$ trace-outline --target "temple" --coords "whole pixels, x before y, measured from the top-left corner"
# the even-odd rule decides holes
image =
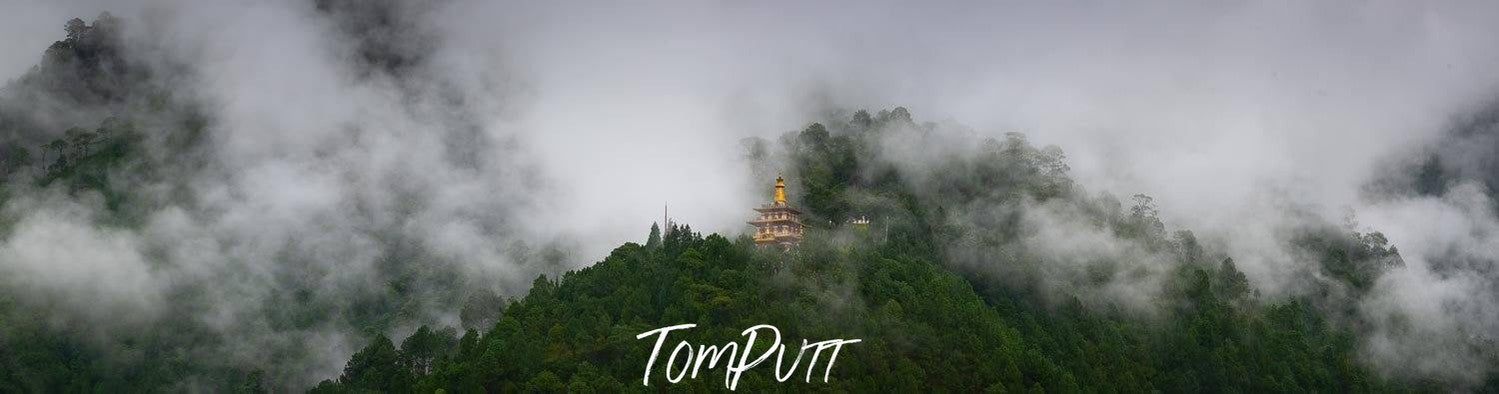
[[[758,245],[771,245],[792,246],[798,244],[803,238],[803,226],[799,219],[800,212],[788,205],[785,195],[785,185],[783,177],[776,177],[774,200],[770,203],[753,209],[759,213],[758,219],[748,222],[757,228],[752,240]]]

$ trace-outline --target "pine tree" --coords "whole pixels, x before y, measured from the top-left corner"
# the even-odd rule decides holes
[[[655,248],[660,246],[661,240],[661,233],[659,225],[654,222],[651,227],[646,246],[650,248]]]

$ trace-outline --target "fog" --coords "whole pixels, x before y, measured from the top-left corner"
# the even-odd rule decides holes
[[[524,53],[523,59],[505,59],[527,85],[531,100],[521,115],[524,132],[554,164],[547,167],[587,195],[611,197],[583,200],[577,221],[592,229],[603,216],[633,223],[657,217],[666,196],[692,195],[676,206],[683,217],[719,230],[734,229],[745,197],[711,182],[732,180],[735,166],[720,164],[736,153],[732,141],[746,135],[772,136],[804,125],[815,107],[878,108],[904,105],[926,120],[954,120],[991,135],[1022,130],[1038,143],[1062,146],[1082,184],[1123,194],[1143,192],[1157,197],[1168,219],[1189,228],[1215,227],[1253,212],[1268,189],[1277,189],[1332,210],[1358,203],[1360,187],[1392,150],[1439,135],[1450,118],[1490,94],[1499,78],[1486,72],[1499,62],[1486,37],[1492,32],[1474,7],[1401,4],[1190,6],[1171,4],[1060,8],[1016,4],[895,6],[891,4],[757,5],[715,4],[632,6],[579,6],[543,9],[482,2],[453,4],[445,25],[486,54]],[[580,151],[611,166],[562,159]],[[646,181],[650,177],[680,180],[666,184]]]
[[[797,130],[828,110],[906,106],[922,120],[960,123],[985,136],[1024,131],[1035,144],[1061,146],[1079,183],[1091,190],[1154,196],[1169,227],[1186,228],[1231,255],[1268,298],[1297,294],[1295,257],[1284,249],[1284,231],[1309,213],[1383,232],[1404,254],[1407,268],[1380,280],[1369,315],[1408,314],[1411,330],[1384,330],[1367,345],[1377,360],[1424,359],[1417,372],[1438,374],[1483,363],[1481,353],[1447,351],[1493,338],[1499,330],[1494,285],[1499,235],[1491,191],[1468,185],[1437,195],[1370,195],[1369,187],[1425,146],[1439,145],[1462,115],[1482,109],[1499,90],[1497,5],[1472,2],[1355,2],[1221,5],[1154,2],[1094,5],[863,2],[548,4],[456,0],[391,5],[402,17],[396,30],[365,31],[358,13],[321,12],[305,2],[153,1],[6,1],[0,4],[0,80],[14,79],[36,64],[47,45],[61,38],[63,21],[108,11],[130,23],[129,43],[162,64],[185,65],[192,73],[169,80],[213,117],[207,164],[167,184],[192,196],[186,204],[164,191],[139,232],[89,226],[98,203],[41,190],[9,203],[5,212],[22,217],[0,250],[8,274],[40,276],[33,290],[62,299],[104,298],[150,310],[176,283],[236,271],[254,279],[219,296],[268,298],[281,277],[312,269],[325,285],[352,286],[383,259],[377,245],[397,238],[501,293],[516,294],[536,275],[590,264],[622,242],[639,241],[668,205],[673,218],[706,232],[741,233],[751,205],[769,197],[770,180],[751,178],[739,139]],[[319,372],[335,371],[353,340],[330,338],[337,326],[305,334],[333,349]],[[384,73],[360,60],[366,44],[414,63]],[[1059,224],[1041,240],[1060,255],[1128,252],[1063,248],[1071,233]],[[570,251],[554,267],[526,257],[547,244]],[[1468,336],[1421,349],[1410,338],[1456,331]],[[1455,273],[1432,267],[1455,252],[1477,267]],[[105,275],[123,282],[84,294],[65,294]],[[316,268],[268,268],[287,251]],[[202,318],[227,326],[241,323],[232,311]],[[55,260],[77,260],[71,267],[112,271],[50,270]],[[454,316],[437,315],[416,320],[454,322]],[[148,261],[163,254],[175,270]],[[62,251],[46,245],[75,245],[86,249]]]

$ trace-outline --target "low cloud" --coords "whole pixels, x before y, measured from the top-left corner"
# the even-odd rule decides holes
[[[1052,263],[1039,265],[1046,285],[1088,289],[1088,268],[1113,260],[1122,279],[1089,291],[1135,304],[1150,297],[1164,254],[1078,220],[1087,204],[1104,206],[1103,193],[1152,195],[1166,230],[1191,229],[1208,249],[1233,258],[1267,299],[1314,292],[1312,258],[1293,246],[1296,229],[1338,227],[1348,217],[1360,232],[1383,231],[1406,264],[1379,277],[1360,308],[1374,326],[1365,347],[1376,360],[1429,359],[1413,370],[1439,375],[1485,369],[1495,331],[1494,223],[1491,138],[1443,145],[1454,116],[1480,107],[1499,85],[1493,5],[1455,3],[1184,4],[1155,2],[1109,5],[901,4],[896,3],[543,5],[496,2],[73,2],[22,2],[0,19],[0,79],[19,79],[62,34],[62,21],[108,11],[125,21],[129,61],[153,76],[137,90],[161,94],[66,111],[74,102],[12,87],[8,105],[37,115],[23,123],[0,122],[4,138],[36,147],[74,126],[92,129],[111,116],[131,114],[154,172],[112,171],[134,199],[112,209],[106,197],[73,193],[63,185],[10,190],[0,267],[32,301],[66,303],[57,314],[109,321],[112,312],[143,318],[175,316],[219,335],[252,339],[203,344],[201,352],[235,356],[234,366],[293,358],[273,377],[301,384],[332,375],[368,328],[346,323],[381,313],[402,317],[376,328],[398,334],[422,323],[461,324],[456,312],[469,292],[519,293],[536,275],[585,265],[621,242],[639,239],[668,203],[674,217],[701,230],[737,233],[779,164],[746,171],[740,138],[777,136],[839,108],[907,108],[955,134],[889,138],[883,158],[915,174],[938,172],[941,158],[971,156],[981,148],[960,142],[1024,131],[1036,145],[1059,145],[1078,185],[1094,191],[1076,205],[971,206],[948,213],[954,223],[985,224],[1019,210],[1028,255]],[[1383,191],[1384,162],[1412,162],[1409,145],[1431,145],[1466,182],[1425,194]],[[857,196],[866,205],[880,204],[879,196]]]

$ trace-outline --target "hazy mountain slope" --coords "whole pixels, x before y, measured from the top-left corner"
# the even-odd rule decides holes
[[[528,200],[476,198],[505,195],[499,188],[525,182],[522,175],[509,176],[514,157],[486,147],[494,141],[466,115],[461,91],[443,90],[421,55],[370,45],[368,62],[329,65],[359,69],[369,78],[405,81],[390,92],[368,94],[389,101],[379,120],[357,117],[326,127],[297,130],[304,143],[264,142],[276,136],[269,126],[235,124],[224,100],[207,92],[224,71],[180,58],[191,51],[163,50],[151,36],[162,32],[102,15],[95,22],[71,21],[35,68],[0,89],[0,301],[0,373],[12,387],[34,391],[63,387],[214,389],[259,376],[288,388],[309,385],[370,336],[432,323],[486,325],[488,320],[466,320],[497,309],[497,292],[522,287],[532,272],[551,272],[565,251],[515,234],[513,212]],[[326,4],[315,16],[348,25],[350,45],[380,29],[401,29],[367,21],[401,25],[405,9],[393,2],[383,8],[368,4],[352,16],[344,5]],[[390,127],[398,119],[421,127]]]
[[[403,341],[378,340],[353,357],[339,380],[324,382],[317,390],[463,391],[638,390],[651,344],[634,336],[669,324],[696,323],[700,327],[681,336],[694,344],[721,344],[740,339],[739,330],[758,324],[775,324],[792,339],[861,338],[864,342],[847,346],[829,384],[774,383],[766,368],[743,378],[750,390],[840,389],[853,391],[1110,390],[1379,391],[1413,389],[1414,381],[1391,387],[1359,361],[1354,324],[1331,324],[1323,315],[1356,295],[1319,294],[1291,300],[1261,300],[1229,260],[1214,259],[1185,232],[1168,239],[1145,198],[1128,213],[1070,186],[1059,151],[1034,149],[1019,136],[978,144],[978,154],[951,153],[932,175],[942,188],[923,189],[900,178],[909,174],[894,160],[872,171],[859,163],[875,162],[876,154],[856,136],[815,124],[785,138],[780,153],[763,142],[748,141],[751,159],[797,163],[791,179],[814,224],[811,239],[789,251],[754,247],[746,237],[734,241],[715,235],[702,239],[688,229],[669,229],[664,241],[623,245],[601,262],[556,280],[537,279],[530,294],[511,304],[487,332],[423,331]],[[976,237],[996,249],[1036,247],[1020,236],[1036,224],[992,228],[958,221],[953,207],[1016,204],[1014,216],[1045,207],[1049,198],[1076,205],[1119,242],[1145,243],[1136,254],[1099,255],[1088,267],[1047,267],[1068,262],[1010,253],[962,250]],[[1308,232],[1306,248],[1332,255],[1322,263],[1329,289],[1358,288],[1355,279],[1383,271],[1379,262],[1398,256],[1375,238],[1328,229]],[[875,117],[854,115],[854,122],[867,122],[871,133],[919,132],[900,108]],[[1139,300],[1101,300],[1111,286],[1152,289]],[[723,373],[709,373],[707,377],[680,383],[697,388],[722,387]],[[869,228],[838,224],[852,217],[874,218]],[[653,367],[651,386],[664,385],[662,360]],[[1050,275],[1080,275],[1060,287]],[[1053,223],[1073,232],[1077,223]],[[1150,272],[1130,272],[1130,266],[1150,268]]]

